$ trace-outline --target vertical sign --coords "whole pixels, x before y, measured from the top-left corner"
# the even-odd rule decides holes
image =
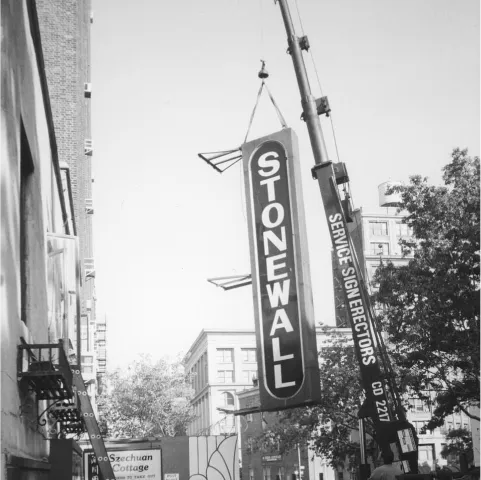
[[[242,148],[248,217],[254,304],[256,328],[261,410],[276,410],[317,403],[320,397],[320,385],[307,246],[296,136],[290,128],[244,144]]]

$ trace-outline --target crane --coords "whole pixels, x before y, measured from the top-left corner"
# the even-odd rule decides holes
[[[361,438],[361,478],[367,478],[370,466],[366,462],[364,450],[363,420],[369,416],[373,421],[376,440],[383,454],[391,450],[405,474],[417,474],[418,441],[415,429],[407,420],[384,346],[379,326],[369,302],[369,297],[347,224],[350,214],[350,198],[346,195],[342,200],[338,187],[349,182],[346,166],[342,163],[334,163],[328,160],[327,151],[319,117],[321,115],[329,115],[330,109],[327,97],[316,98],[312,95],[303,58],[302,51],[310,48],[307,36],[300,37],[296,36],[287,0],[276,0],[279,4],[288,40],[288,53],[291,55],[300,93],[303,112],[301,117],[306,123],[315,162],[312,172],[313,178],[318,181],[333,248],[335,260],[342,276],[342,287],[351,328],[355,352],[359,365],[362,385],[367,398],[359,411]],[[384,375],[381,370],[380,365],[384,366]]]

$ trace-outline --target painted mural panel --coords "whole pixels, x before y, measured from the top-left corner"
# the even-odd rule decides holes
[[[238,435],[226,436],[175,437],[167,437],[152,441],[144,441],[137,439],[126,439],[124,443],[118,440],[105,442],[108,454],[117,480],[239,480],[238,443]],[[99,480],[99,469],[92,449],[84,450],[84,458],[85,480]]]

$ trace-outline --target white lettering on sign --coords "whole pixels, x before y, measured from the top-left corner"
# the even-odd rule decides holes
[[[361,360],[364,365],[376,364],[376,358],[374,354],[373,342],[371,330],[366,320],[365,309],[360,291],[359,282],[355,268],[351,266],[347,266],[341,269],[341,274],[343,278],[344,287],[348,300],[348,305],[352,318],[356,335],[354,339],[358,344],[361,354]],[[347,236],[342,220],[342,216],[339,212],[329,216],[329,224],[334,241],[336,254],[340,264],[352,264],[352,255]]]
[[[412,452],[417,450],[415,440],[411,429],[402,429],[397,431],[398,436],[400,443],[403,454],[404,453]]]
[[[165,473],[164,476],[164,480],[179,480],[179,473]]]
[[[304,362],[302,350],[301,330],[295,267],[295,259],[287,165],[287,155],[283,145],[275,141],[262,144],[253,154],[250,160],[251,201],[253,217],[259,305],[260,333],[265,377],[264,383],[270,394],[278,398],[290,398],[301,387],[304,379]]]
[[[281,225],[285,217],[283,204],[276,202],[275,184],[280,178],[279,174],[274,177],[270,176],[279,171],[280,165],[277,152],[267,152],[259,157],[258,164],[261,168],[258,173],[267,179],[261,181],[260,185],[267,187],[267,196],[269,203],[263,209],[261,218],[264,228],[273,229]],[[266,256],[267,282],[274,282],[273,287],[271,283],[266,285],[270,301],[272,296],[272,289],[278,293],[281,287],[278,281],[288,276],[285,259],[286,253],[269,256],[269,242],[280,251],[286,250],[287,246],[285,238],[285,226],[281,226],[281,239],[271,230],[265,230],[263,235],[264,249],[264,255]],[[272,338],[273,362],[280,362],[294,358],[294,354],[281,355],[279,338],[274,336],[279,329],[287,333],[293,332],[293,328],[286,313],[285,309],[277,309],[275,315],[270,334]],[[295,386],[295,382],[282,382],[282,368],[280,364],[274,364],[275,388],[282,388]],[[288,279],[282,283],[289,288],[290,280]],[[287,303],[286,295],[283,295],[284,299],[283,305]],[[269,172],[265,167],[271,168]]]
[[[377,379],[380,374],[374,346],[375,346],[369,321],[367,310],[364,304],[358,272],[354,266],[352,251],[341,213],[335,213],[328,216],[330,232],[340,269],[344,291],[347,298],[347,306],[352,324],[353,338],[361,363],[361,372],[366,372],[362,375],[374,374]],[[389,421],[390,417],[384,388],[380,381],[374,381],[371,386],[372,399],[379,421]]]

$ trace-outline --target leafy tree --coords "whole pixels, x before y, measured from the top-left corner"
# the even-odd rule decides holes
[[[402,209],[409,213],[405,221],[413,230],[413,240],[406,239],[401,242],[404,254],[413,253],[414,257],[407,266],[396,268],[390,263],[381,266],[374,281],[381,286],[374,299],[382,304],[384,313],[383,326],[389,336],[388,346],[400,393],[411,390],[424,399],[427,390],[436,389],[437,400],[433,418],[426,428],[431,429],[442,424],[445,417],[451,413],[461,411],[473,418],[478,418],[467,409],[479,403],[479,159],[468,157],[467,152],[457,149],[452,152],[452,162],[444,168],[444,187],[430,186],[425,178],[413,175],[409,185],[395,188],[402,194],[403,202]],[[345,465],[346,457],[351,465],[358,464],[359,442],[351,436],[358,428],[357,414],[362,394],[358,364],[353,349],[345,338],[330,334],[329,344],[322,348],[321,382],[322,386],[322,403],[315,407],[288,410],[280,413],[276,424],[269,425],[257,442],[258,448],[266,450],[275,446],[282,452],[292,450],[299,444],[310,443],[316,453],[328,459],[333,467]],[[368,455],[376,458],[372,424],[366,421]]]
[[[460,428],[449,431],[445,438],[447,443],[443,447],[441,451],[441,456],[446,459],[451,456],[455,456],[457,460],[460,456],[465,456],[467,462],[471,463],[474,459],[473,454],[473,445],[471,432],[468,429]]]
[[[321,327],[329,340],[321,351],[322,360],[320,371],[322,390],[321,404],[312,407],[298,408],[280,412],[276,423],[268,425],[261,437],[256,440],[257,448],[267,451],[272,448],[283,453],[296,449],[298,444],[303,445],[309,444],[314,451],[328,460],[334,468],[345,465],[346,460],[353,466],[359,464],[359,441],[353,438],[353,432],[358,431],[358,410],[361,403],[362,390],[358,365],[352,344],[348,338],[329,327]],[[372,454],[374,446],[371,437],[368,437],[368,449]],[[366,428],[368,434],[372,435],[373,431],[371,422],[367,421]]]
[[[170,364],[165,358],[154,363],[148,356],[142,356],[139,360],[135,361],[124,371],[118,369],[107,375],[106,387],[98,399],[100,418],[100,425],[103,435],[113,438],[134,438],[154,436],[168,436],[185,435],[187,426],[194,418],[190,400],[193,394],[190,384],[188,375],[184,373],[182,365],[177,361]]]
[[[408,185],[393,187],[402,197],[401,208],[409,213],[404,222],[413,230],[413,239],[401,240],[403,252],[414,256],[406,266],[394,267],[391,262],[380,266],[374,280],[380,287],[374,299],[384,307],[383,324],[389,336],[388,345],[392,346],[391,353],[403,383],[424,399],[427,391],[434,391],[436,396],[432,418],[428,425],[430,429],[443,425],[446,415],[461,411],[471,418],[480,419],[472,413],[471,406],[479,406],[480,388],[479,371],[480,324],[479,260],[480,248],[480,169],[478,157],[470,158],[465,150],[454,149],[452,160],[443,170],[444,187],[429,185],[426,177],[412,176]]]

